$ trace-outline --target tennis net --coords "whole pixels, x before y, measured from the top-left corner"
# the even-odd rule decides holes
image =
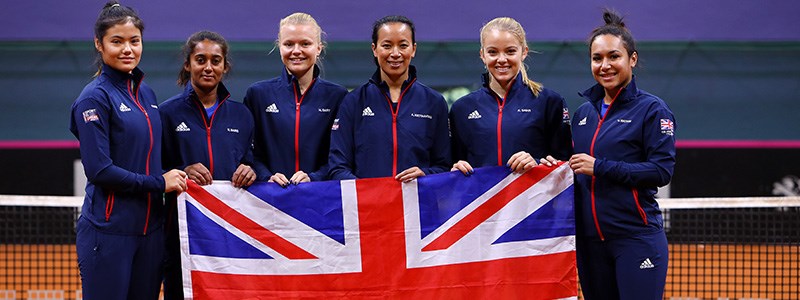
[[[665,228],[669,242],[670,258],[665,299],[800,299],[800,197],[755,197],[751,198],[706,198],[664,199],[658,200],[664,212]],[[0,195],[0,299],[81,299],[79,275],[75,250],[75,224],[83,197],[15,196]]]

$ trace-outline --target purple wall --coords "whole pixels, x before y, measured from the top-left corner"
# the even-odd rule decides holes
[[[296,11],[304,11],[314,15],[328,35],[328,40],[339,41],[369,40],[372,21],[387,14],[403,14],[414,20],[418,28],[418,39],[425,41],[475,41],[481,25],[496,16],[512,16],[522,23],[532,41],[569,41],[584,40],[590,30],[601,23],[601,7],[614,7],[627,16],[627,23],[638,40],[651,41],[800,41],[800,2],[792,0],[685,0],[663,1],[648,0],[636,1],[503,0],[487,1],[457,0],[413,0],[397,1],[315,0],[265,1],[252,0],[230,1],[206,0],[181,1],[123,0],[123,4],[131,6],[138,10],[147,25],[145,36],[150,40],[183,40],[193,32],[203,29],[218,31],[231,41],[271,40],[276,37],[278,19]],[[92,25],[103,2],[84,0],[52,0],[18,1],[6,1],[0,11],[0,41],[31,40],[86,40],[92,37]]]

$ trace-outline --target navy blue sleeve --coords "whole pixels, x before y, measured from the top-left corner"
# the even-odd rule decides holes
[[[248,145],[244,148],[246,149],[244,154],[241,159],[240,164],[251,166],[259,179],[260,175],[255,167],[253,167],[254,161],[253,149],[255,126],[252,116],[244,116],[241,118],[245,119],[244,125],[249,129],[250,133],[249,137],[247,140]]]
[[[254,121],[254,136],[252,147],[252,165],[251,165],[256,173],[258,181],[267,181],[273,174],[267,167],[266,163],[267,159],[266,150],[266,140],[257,137],[265,128],[255,128],[261,124],[258,120],[258,108],[253,94],[254,92],[252,87],[248,88],[243,102],[250,112]]]
[[[96,185],[117,191],[130,192],[163,192],[165,188],[165,181],[161,175],[148,175],[131,172],[115,165],[111,157],[109,133],[110,107],[101,101],[90,98],[77,101],[73,107],[72,116],[73,131],[80,141],[80,151],[85,173],[89,181]]]
[[[547,131],[546,131],[549,136],[549,147],[550,152],[544,155],[551,155],[555,158],[564,161],[568,160],[573,153],[572,137],[571,132],[568,106],[564,98],[557,94],[551,98],[549,102]],[[540,157],[534,157],[534,159],[540,159]]]
[[[646,162],[631,163],[601,159],[595,161],[594,171],[596,176],[606,177],[633,187],[644,187],[663,186],[669,183],[673,174],[676,159],[675,140],[674,136],[675,120],[671,111],[662,104],[649,112],[644,120],[643,137],[643,143],[645,154]]]
[[[343,100],[333,124],[331,131],[331,141],[328,166],[330,167],[329,176],[331,180],[357,179],[353,172],[355,164],[354,141],[355,120],[353,111],[357,103],[358,91],[354,91],[349,94]]]
[[[456,114],[460,113],[456,105],[457,101],[451,107],[449,115],[449,124],[451,144],[452,162],[454,163],[460,160],[467,160],[467,146],[460,135],[461,130],[458,123]]]
[[[431,163],[429,167],[420,169],[427,175],[450,171],[451,157],[451,147],[450,134],[448,124],[448,115],[446,102],[441,95],[437,95],[438,112],[435,118],[436,122],[436,126],[435,130],[436,134],[433,142],[433,146],[431,154]]]
[[[175,169],[184,170],[185,166],[180,155],[180,148],[178,145],[178,141],[174,131],[169,129],[176,128],[172,124],[171,114],[168,109],[165,110],[163,104],[159,111],[162,122],[162,165],[165,170]]]
[[[313,181],[318,181],[329,180],[330,165],[327,159],[325,164],[324,164],[317,170],[308,174],[312,182]],[[339,106],[340,107],[343,99],[347,94],[347,90],[343,88],[335,90],[335,93],[332,93],[331,98],[336,102],[332,108],[332,113],[338,117]],[[328,144],[330,149],[330,128],[328,128]]]

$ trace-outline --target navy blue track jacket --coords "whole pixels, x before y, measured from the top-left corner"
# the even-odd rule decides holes
[[[163,223],[163,194],[165,182],[162,176],[161,153],[161,125],[155,93],[142,81],[144,76],[141,70],[137,68],[130,74],[118,71],[104,64],[101,74],[85,87],[72,106],[70,130],[79,140],[82,161],[88,181],[85,189],[86,195],[80,214],[100,231],[117,234],[145,234],[160,228]]]
[[[414,66],[409,66],[409,78],[403,85],[396,112],[392,108],[388,87],[380,78],[380,70],[376,71],[369,82],[349,93],[342,102],[337,118],[332,127],[330,159],[331,171],[331,179],[337,180],[359,178],[390,177],[415,165],[428,175],[450,170],[450,146],[447,115],[447,105],[442,95],[430,88],[416,81],[416,71]]]
[[[600,115],[601,107],[605,93],[603,87],[598,84],[580,94],[589,101],[579,107],[573,116],[572,123],[575,153],[586,153],[596,158],[594,165],[594,176],[575,175],[575,191],[577,234],[593,239],[621,238],[662,231],[663,224],[661,212],[654,197],[658,187],[670,183],[675,163],[675,120],[673,114],[664,101],[644,91],[637,89],[634,78],[620,93],[607,110],[605,116]]]
[[[527,151],[537,160],[549,155],[561,160],[567,160],[572,153],[572,137],[570,131],[569,113],[566,102],[560,95],[550,89],[542,89],[537,98],[523,82],[521,75],[517,75],[506,95],[502,99],[490,89],[488,73],[483,75],[483,87],[461,98],[452,105],[450,112],[450,127],[452,135],[453,161],[465,160],[475,167],[505,165],[511,156],[520,151]]]
[[[205,109],[189,83],[183,93],[172,97],[161,104],[160,109],[164,129],[163,150],[164,157],[163,161],[165,168],[173,168],[184,170],[187,166],[197,163],[202,163],[211,173],[214,180],[231,180],[234,173],[240,164],[252,165],[253,161],[252,146],[254,125],[251,115],[245,106],[241,103],[230,100],[230,94],[223,84],[219,83],[217,90],[219,104],[209,119]]]
[[[319,68],[314,65],[314,80],[304,94],[300,94],[297,78],[284,69],[282,76],[252,84],[247,90],[244,102],[251,112],[256,124],[254,150],[256,169],[260,179],[268,179],[275,173],[282,173],[288,178],[301,169],[308,174],[312,181],[327,180],[328,166],[328,151],[330,143],[330,129],[342,99],[348,93],[344,87],[319,78]]]

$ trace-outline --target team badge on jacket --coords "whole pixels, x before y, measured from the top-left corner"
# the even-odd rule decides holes
[[[91,109],[87,110],[82,113],[85,123],[86,123],[94,121],[99,121],[99,117],[96,111],[96,109]]]
[[[674,135],[674,122],[669,119],[660,119],[660,129],[663,134],[670,135],[670,136]]]

